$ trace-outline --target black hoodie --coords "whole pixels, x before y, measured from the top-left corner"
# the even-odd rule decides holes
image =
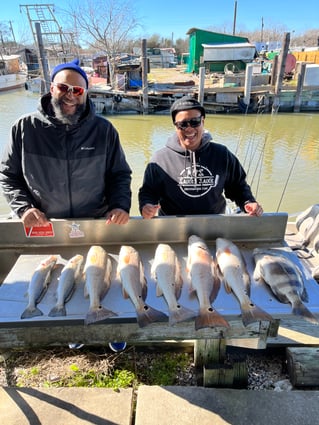
[[[255,201],[250,188],[246,181],[246,174],[238,159],[225,146],[212,142],[212,138],[209,132],[204,131],[200,148],[193,152],[185,150],[180,144],[176,133],[168,139],[166,146],[155,153],[145,171],[143,184],[139,191],[139,203],[140,213],[145,204],[160,204],[159,215],[184,215],[207,214],[219,214],[225,212],[226,202],[225,197],[233,201],[243,210],[246,201]]]

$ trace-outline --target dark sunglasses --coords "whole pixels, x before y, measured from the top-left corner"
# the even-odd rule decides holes
[[[67,93],[71,92],[74,96],[79,96],[83,95],[86,90],[85,88],[78,86],[74,86],[64,83],[58,83],[52,82],[53,85],[58,88],[58,90],[62,92],[63,93]]]
[[[202,116],[198,117],[196,117],[189,120],[180,121],[174,122],[174,125],[180,130],[184,130],[189,126],[193,128],[195,128],[201,125],[202,120]]]

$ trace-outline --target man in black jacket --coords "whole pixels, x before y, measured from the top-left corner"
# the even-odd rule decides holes
[[[50,218],[91,218],[106,217],[106,223],[124,224],[128,222],[131,203],[131,171],[120,143],[118,132],[109,121],[95,114],[94,106],[87,95],[88,77],[76,59],[72,62],[60,64],[54,68],[51,77],[50,92],[41,97],[37,111],[19,118],[14,124],[11,131],[11,140],[4,154],[0,167],[0,183],[4,194],[14,214],[20,217],[25,226],[45,225]]]
[[[177,215],[218,214],[225,213],[226,207],[226,201],[225,197],[235,202],[240,209],[250,215],[260,216],[263,212],[262,207],[256,201],[246,180],[246,174],[238,159],[225,146],[212,142],[212,138],[209,132],[204,130],[205,109],[197,100],[189,95],[175,101],[171,108],[172,119],[177,131],[168,140],[165,147],[156,152],[145,170],[143,184],[139,191],[139,208],[143,217],[149,219],[157,215]]]

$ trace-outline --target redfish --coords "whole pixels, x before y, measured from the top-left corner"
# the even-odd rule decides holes
[[[89,308],[85,320],[85,324],[91,324],[117,315],[116,313],[103,307],[101,303],[110,288],[111,282],[112,262],[107,252],[100,246],[92,246],[89,250],[87,256],[83,272],[85,281],[84,294],[85,297],[89,297],[90,303]]]
[[[57,256],[52,255],[42,261],[37,267],[34,272],[31,279],[28,290],[28,304],[21,316],[21,320],[22,319],[30,318],[43,315],[43,312],[35,305],[40,302],[44,295],[48,287],[50,280],[52,271],[56,264],[57,260]]]
[[[219,269],[223,277],[225,288],[228,293],[233,293],[239,302],[242,316],[242,321],[245,326],[258,321],[273,321],[273,317],[254,304],[250,297],[250,276],[248,272],[244,258],[238,247],[232,241],[222,238],[216,238],[216,256]]]
[[[206,244],[201,238],[195,235],[189,236],[188,245],[187,269],[189,273],[191,281],[191,291],[196,292],[199,303],[199,314],[195,319],[195,328],[196,330],[209,327],[229,327],[229,323],[216,311],[212,304],[216,298],[220,288],[220,281],[217,277],[215,271],[215,264]]]
[[[163,313],[149,306],[145,301],[147,294],[147,283],[144,272],[144,268],[138,251],[133,247],[124,245],[120,248],[118,264],[118,274],[121,280],[123,291],[123,296],[126,300],[129,297],[135,308],[137,316],[137,322],[140,327],[144,327],[153,322],[166,320],[167,316]]]
[[[194,317],[196,313],[178,303],[181,293],[183,282],[181,271],[181,265],[175,252],[171,246],[167,244],[159,244],[156,249],[155,254],[154,261],[152,265],[151,272],[152,276],[156,278],[156,296],[163,296],[169,308],[169,324],[173,325],[179,322],[185,321]]]
[[[67,263],[62,270],[59,278],[57,292],[56,291],[57,300],[56,304],[50,311],[48,315],[54,317],[62,316],[66,316],[66,310],[65,305],[71,298],[74,292],[76,283],[80,281],[82,276],[82,265],[85,257],[79,254],[72,257]]]

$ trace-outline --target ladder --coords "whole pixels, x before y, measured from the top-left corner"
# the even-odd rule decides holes
[[[20,5],[20,12],[24,11],[28,18],[35,44],[39,49],[35,25],[36,21],[40,23],[41,32],[44,45],[56,56],[62,57],[66,60],[67,56],[74,56],[74,34],[63,32],[54,14],[54,4],[28,4],[26,5]]]

